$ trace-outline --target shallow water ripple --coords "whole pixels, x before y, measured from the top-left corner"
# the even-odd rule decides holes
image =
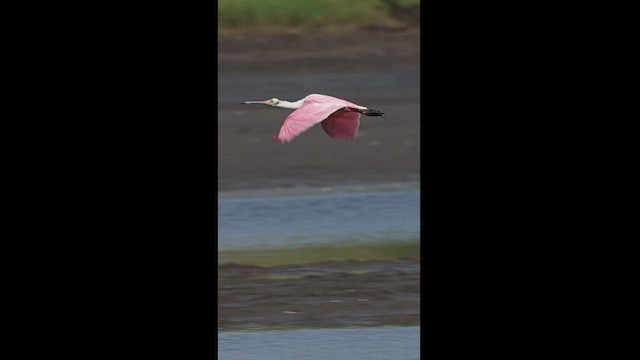
[[[343,193],[320,195],[265,197],[221,198],[218,204],[218,246],[220,251],[230,250],[317,245],[330,245],[354,243],[393,242],[418,239],[420,230],[419,191],[414,190],[381,192]]]
[[[406,326],[400,327],[390,326],[388,327],[330,329],[311,329],[280,331],[239,332],[222,332],[218,334],[218,359],[223,360],[245,360],[250,359],[273,360],[335,360],[339,359],[360,360],[418,360],[420,356],[420,328],[416,326]]]

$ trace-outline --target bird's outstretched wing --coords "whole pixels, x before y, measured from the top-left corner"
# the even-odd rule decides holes
[[[328,118],[338,111],[344,109],[345,106],[341,104],[330,104],[312,101],[306,101],[304,105],[296,110],[287,117],[277,137],[273,139],[284,143],[289,142],[314,125]]]

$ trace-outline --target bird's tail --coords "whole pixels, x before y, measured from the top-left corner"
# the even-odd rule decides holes
[[[378,110],[370,109],[364,109],[360,111],[363,115],[372,116],[379,116],[384,117],[385,114],[382,112]]]

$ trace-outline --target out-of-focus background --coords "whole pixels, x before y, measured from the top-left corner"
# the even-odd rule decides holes
[[[219,4],[218,75],[218,97],[219,191],[254,188],[278,187],[321,186],[342,183],[402,182],[417,181],[419,176],[419,7],[419,1],[365,0],[348,1],[294,0],[221,0]],[[277,133],[285,118],[292,111],[257,105],[239,105],[243,100],[263,100],[274,97],[284,100],[295,101],[311,93],[330,95],[385,112],[386,118],[362,117],[358,139],[350,142],[332,141],[320,127],[313,128],[285,147],[272,142],[271,135]]]
[[[219,279],[218,300],[219,358],[224,359],[309,359],[364,358],[369,359],[418,358],[420,266],[419,251],[420,57],[419,0],[218,0],[218,217]],[[291,110],[255,105],[240,105],[242,101],[274,98],[295,101],[311,93],[330,95],[385,112],[385,118],[362,116],[359,134],[354,141],[332,141],[318,125],[286,145],[271,141]]]

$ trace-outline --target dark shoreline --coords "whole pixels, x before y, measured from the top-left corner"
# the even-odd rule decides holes
[[[270,35],[266,34],[235,34],[218,37],[218,73],[232,72],[255,73],[265,71],[276,73],[299,71],[324,71],[328,70],[348,72],[356,70],[368,69],[390,71],[388,70],[420,66],[420,29],[408,29],[401,31],[360,31],[349,34],[328,34],[308,32],[302,33]]]

